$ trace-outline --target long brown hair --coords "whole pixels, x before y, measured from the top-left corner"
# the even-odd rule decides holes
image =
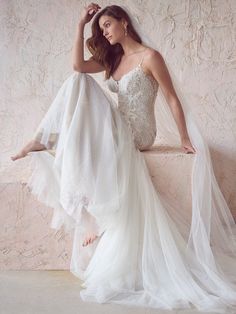
[[[118,43],[114,45],[110,45],[106,38],[104,37],[99,25],[99,18],[103,15],[110,16],[120,21],[122,18],[126,20],[128,24],[127,29],[128,34],[137,42],[142,43],[141,38],[135,30],[132,24],[129,16],[124,9],[117,5],[110,5],[112,6],[107,6],[95,15],[91,28],[92,32],[92,36],[86,40],[86,44],[88,48],[91,53],[94,60],[101,64],[105,67],[105,78],[108,79],[116,69],[120,62],[121,58],[124,53],[122,46]]]

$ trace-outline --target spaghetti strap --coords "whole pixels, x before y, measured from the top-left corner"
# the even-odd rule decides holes
[[[138,66],[141,66],[144,58],[145,56],[145,54],[143,54],[142,58]],[[143,51],[145,52],[147,49],[147,48]]]

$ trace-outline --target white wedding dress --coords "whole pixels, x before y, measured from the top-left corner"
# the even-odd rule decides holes
[[[57,229],[64,226],[65,230],[74,234],[73,248],[70,269],[73,274],[83,280],[81,298],[86,301],[107,302],[164,309],[196,308],[201,311],[212,311],[222,313],[236,313],[236,259],[235,224],[214,178],[208,182],[207,175],[201,179],[201,186],[194,192],[191,225],[186,225],[185,219],[178,214],[178,208],[172,208],[155,190],[141,150],[149,148],[154,142],[157,130],[154,115],[154,105],[158,90],[158,82],[144,72],[141,63],[116,82],[112,77],[107,81],[109,90],[118,94],[118,104],[98,84],[92,76],[84,73],[74,73],[64,82],[51,106],[35,132],[34,138],[46,145],[48,151],[30,152],[33,172],[28,185],[39,200],[54,208],[54,212],[51,227]],[[202,141],[197,147],[195,170],[198,176],[204,172],[209,173],[213,168],[197,169],[199,157],[202,161],[205,155],[201,152]],[[88,230],[94,231],[100,236],[90,245],[82,247],[85,235]],[[205,208],[207,217],[198,209]],[[208,215],[207,206],[211,206],[211,215]],[[208,231],[206,222],[210,222],[211,227]],[[191,135],[198,129],[189,130]],[[200,198],[204,202],[199,204]]]

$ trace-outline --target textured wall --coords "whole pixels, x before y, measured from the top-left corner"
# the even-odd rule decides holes
[[[236,83],[236,1],[165,0],[133,1],[124,1],[139,19],[145,29],[152,35],[170,68],[182,82],[183,91],[191,104],[197,120],[209,143],[214,167],[217,179],[232,211],[236,210],[236,169],[235,165],[236,155]],[[18,151],[30,138],[49,106],[62,82],[69,76],[72,70],[71,52],[77,23],[80,10],[86,1],[66,0],[44,0],[40,1],[32,0],[0,0],[0,32],[1,36],[0,47],[1,58],[0,85],[1,100],[0,105],[1,122],[0,135],[0,182],[2,186],[4,202],[9,205],[8,209],[14,211],[16,205],[6,198],[4,184],[11,184],[25,181],[29,173],[28,159],[11,162],[10,156]],[[93,75],[105,87],[102,74]],[[113,3],[108,1],[98,1],[101,7]],[[90,32],[88,23],[84,35],[88,36]],[[122,4],[122,1],[116,1],[115,4]]]

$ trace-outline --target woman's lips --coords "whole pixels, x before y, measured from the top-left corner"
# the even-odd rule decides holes
[[[109,42],[110,40],[112,37],[113,36],[109,36],[108,39]]]

